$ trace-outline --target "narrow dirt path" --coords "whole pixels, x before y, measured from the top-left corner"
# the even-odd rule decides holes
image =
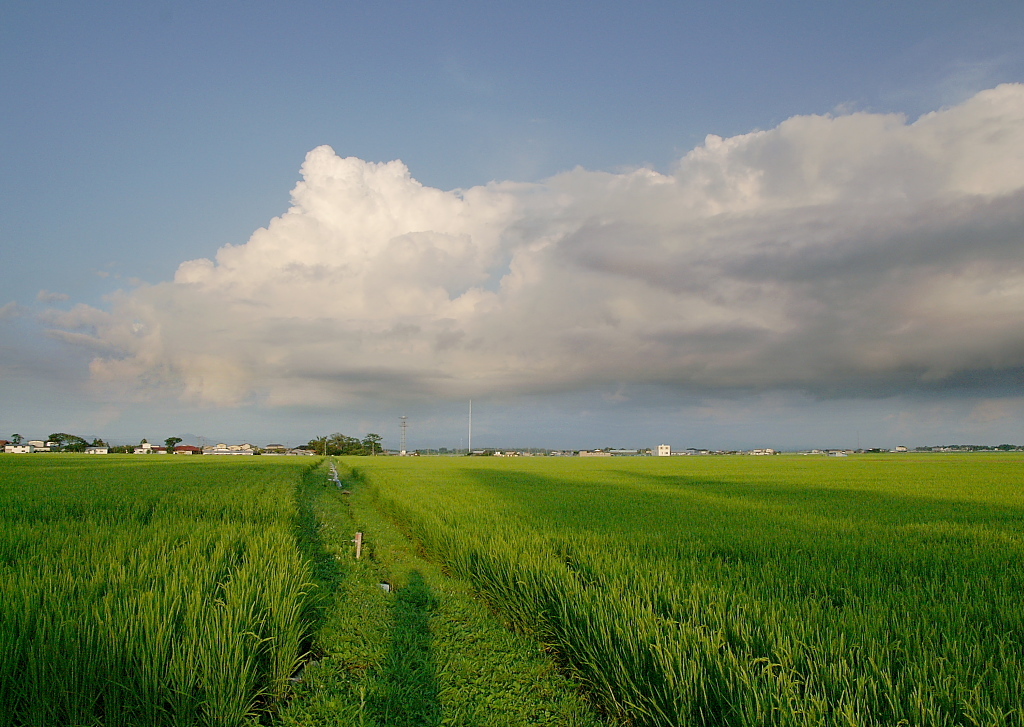
[[[298,677],[295,697],[281,714],[281,724],[299,726],[356,725],[360,727],[451,726],[476,727],[596,727],[604,724],[572,681],[563,676],[536,642],[508,631],[499,618],[474,596],[468,584],[452,578],[416,551],[416,545],[374,508],[357,481],[346,480],[343,467],[337,483],[326,466],[309,477],[301,496],[300,541],[314,565],[320,602],[320,619],[313,647],[314,658]],[[362,559],[355,561],[353,538],[356,531],[364,533]]]

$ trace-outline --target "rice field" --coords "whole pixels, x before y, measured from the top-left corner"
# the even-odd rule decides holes
[[[0,725],[15,727],[102,725],[242,726],[270,718],[289,691],[289,682],[308,638],[311,621],[310,574],[295,545],[295,490],[310,462],[281,459],[146,457],[38,455],[0,457]]]
[[[542,640],[613,716],[637,725],[875,725],[1019,725],[1024,723],[1024,459],[1017,455],[861,455],[846,459],[710,457],[593,460],[458,458],[346,459],[352,477],[434,557],[471,582],[515,627]]]
[[[425,554],[471,584],[514,628],[539,640],[589,692],[612,721],[636,725],[1019,725],[1024,723],[1024,609],[1020,595],[1024,584],[1024,458],[1017,454],[859,456],[846,459],[713,457],[612,459],[348,458],[340,468],[346,485],[394,520]],[[299,482],[324,479],[309,461],[262,458],[236,459],[43,455],[0,459],[0,727],[56,725],[248,725],[277,723],[316,622],[310,568],[297,543]],[[400,708],[371,689],[370,718]],[[306,523],[345,542],[348,522]],[[433,724],[458,718],[439,700]],[[303,710],[302,693],[288,705],[293,722]],[[431,624],[431,639],[444,633],[445,623]],[[335,697],[315,691],[321,708]]]

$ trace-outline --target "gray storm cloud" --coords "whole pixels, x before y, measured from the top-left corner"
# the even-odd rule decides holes
[[[916,386],[939,387],[1018,377],[1024,363],[1024,85],[1003,85],[910,123],[900,115],[798,116],[770,129],[726,139],[710,136],[665,174],[646,169],[617,174],[575,169],[537,184],[497,183],[452,192],[425,187],[398,160],[383,165],[340,156],[324,145],[308,153],[288,211],[240,245],[223,247],[214,258],[182,262],[173,280],[118,294],[108,311],[83,311],[57,327],[67,339],[98,350],[91,372],[98,381],[131,382],[138,392],[177,390],[187,399],[221,406],[256,400],[272,405],[331,405],[355,398],[461,397],[486,394],[555,392],[619,383],[659,383],[699,391],[789,389],[871,395]]]

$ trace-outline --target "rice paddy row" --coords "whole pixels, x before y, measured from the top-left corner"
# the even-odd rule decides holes
[[[1024,461],[1016,455],[857,457],[845,461],[789,457],[644,459],[586,462],[577,460],[391,459],[347,461],[379,503],[453,572],[469,580],[516,626],[549,646],[612,714],[639,725],[929,725],[1020,725],[1024,719],[1024,600],[1024,498],[1019,489]]]
[[[0,726],[87,725],[535,725],[596,725],[599,721],[534,644],[543,644],[603,707],[607,720],[639,725],[1018,725],[1024,722],[1024,605],[1024,500],[1019,487],[1024,461],[1017,455],[865,457],[836,460],[795,458],[687,458],[598,461],[389,458],[346,459],[350,496],[326,482],[325,471],[298,460],[184,461],[174,458],[103,458],[44,456],[0,462]],[[474,590],[531,641],[508,635],[472,596]],[[369,534],[367,559],[351,560],[353,531]]]
[[[181,461],[176,458],[105,458],[100,462],[71,454],[5,459],[0,468],[0,692],[0,725],[24,727],[59,725],[245,725],[273,715],[289,692],[289,682],[310,635],[313,603],[309,597],[310,570],[294,544],[295,489],[308,462]]]
[[[466,585],[417,555],[416,545],[371,506],[363,487],[350,494],[335,485],[320,462],[274,459],[103,458],[45,455],[0,461],[0,678],[0,725],[12,727],[155,727],[161,725],[214,725],[232,727],[279,724],[293,727],[439,725],[458,727],[594,727],[601,722],[575,685],[561,674],[536,642],[508,632]],[[354,561],[352,535],[358,530],[368,535],[363,559]]]

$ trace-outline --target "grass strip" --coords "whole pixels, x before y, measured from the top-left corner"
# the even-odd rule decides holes
[[[319,624],[313,650],[315,657],[300,674],[295,698],[281,712],[281,724],[299,726],[356,725],[360,727],[440,725],[484,727],[595,727],[603,723],[572,681],[562,675],[537,643],[507,630],[498,617],[476,598],[468,583],[446,576],[439,566],[423,558],[414,542],[375,509],[362,484],[350,477],[343,466],[341,488],[329,480],[324,469],[307,479],[300,501],[300,544],[312,563],[319,590]],[[365,542],[362,560],[354,560],[353,534],[363,531]]]

